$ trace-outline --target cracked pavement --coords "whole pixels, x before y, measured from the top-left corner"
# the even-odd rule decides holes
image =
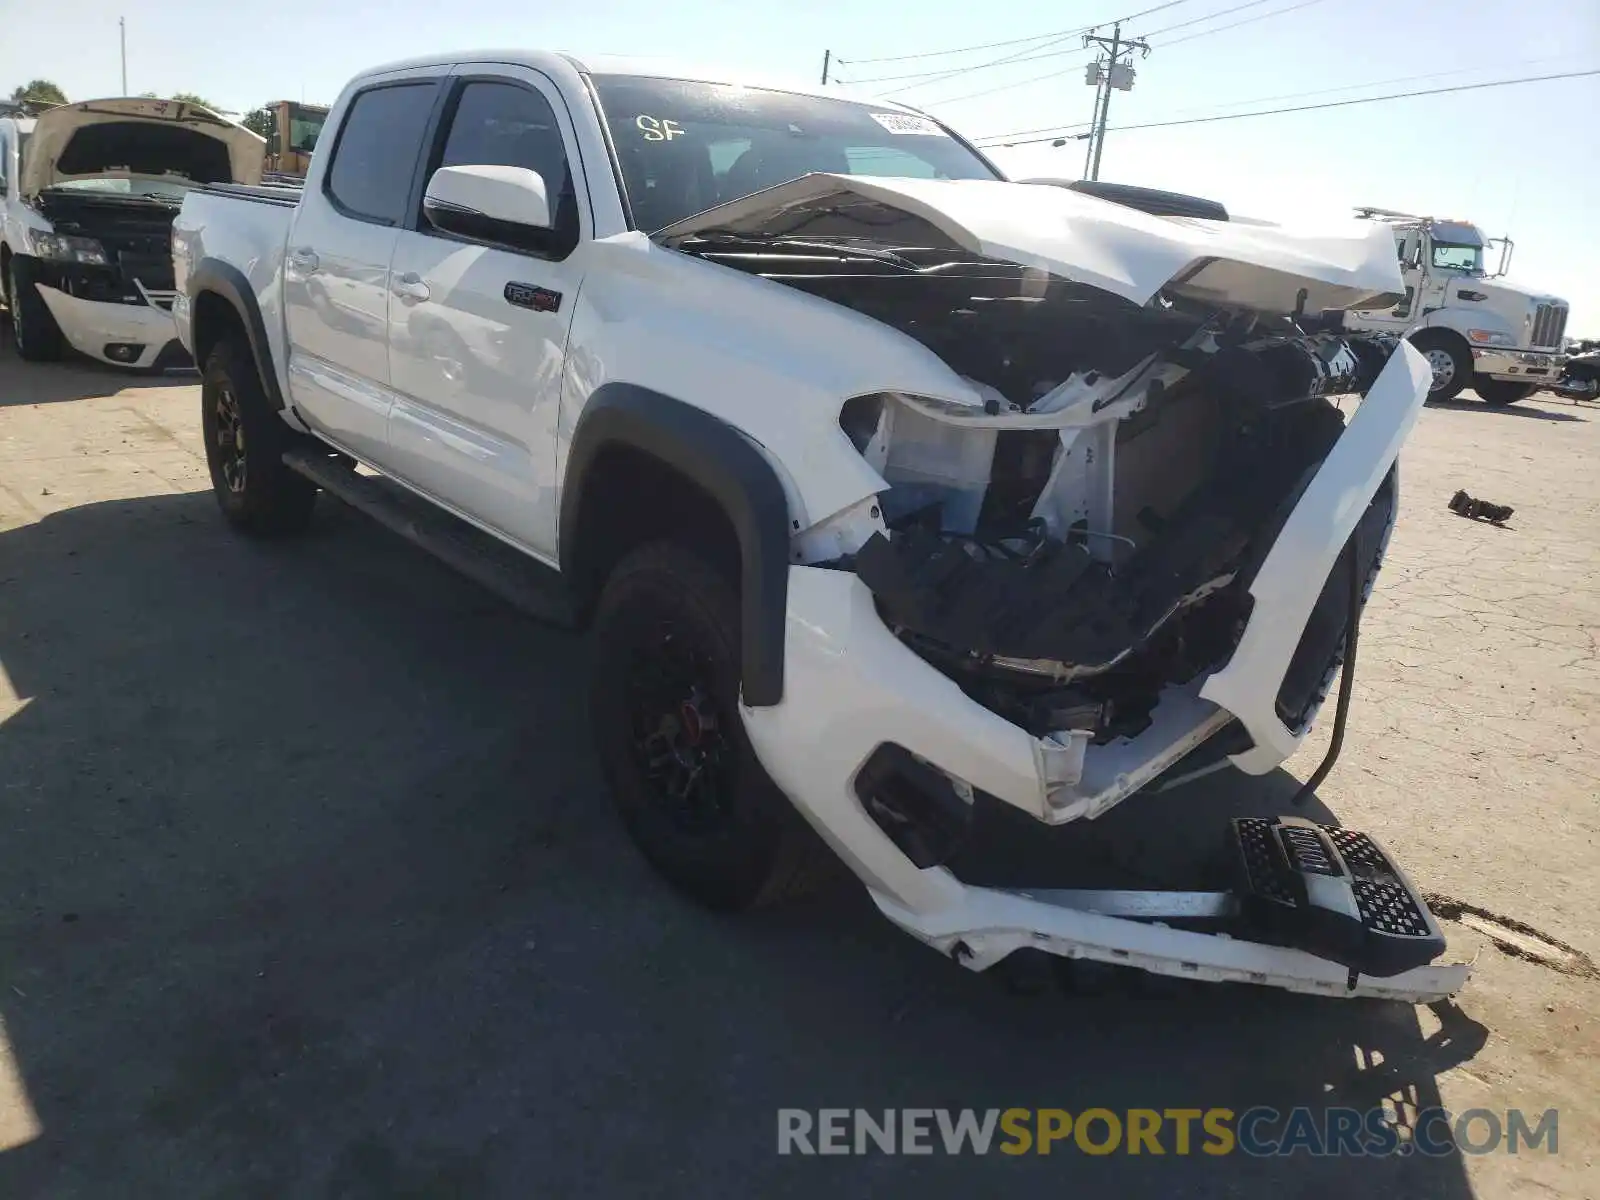
[[[1119,1193],[1132,1196],[1596,1196],[1600,1120],[1600,983],[1501,952],[1478,931],[1449,922],[1452,951],[1480,957],[1459,1005],[1428,1008],[1304,999],[1255,989],[1155,986],[1112,996],[1018,998],[953,967],[889,928],[853,889],[778,913],[721,921],[679,903],[640,864],[607,809],[581,714],[582,640],[532,625],[357,515],[327,502],[304,542],[264,547],[228,536],[207,493],[193,378],[148,380],[81,365],[27,367],[0,351],[0,1195],[261,1196],[702,1195],[734,1183],[759,1196]],[[1494,411],[1470,397],[1424,411],[1401,462],[1401,518],[1362,631],[1355,700],[1343,756],[1312,806],[1380,836],[1423,889],[1524,924],[1600,958],[1600,407],[1542,398]],[[1560,1153],[1437,1160],[779,1159],[772,1151],[777,1106],[1376,1104],[1409,1106],[1560,1108]],[[1281,806],[1321,758],[1324,729],[1286,767],[1261,780],[1218,778],[1124,805],[1086,835],[1156,859],[1216,833],[1236,805]],[[1517,509],[1504,529],[1453,515],[1445,506],[1457,488]]]

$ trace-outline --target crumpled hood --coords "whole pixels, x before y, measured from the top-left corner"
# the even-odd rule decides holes
[[[19,182],[22,195],[32,196],[49,187],[73,180],[114,177],[174,175],[200,182],[259,183],[266,143],[258,135],[202,106],[150,98],[117,98],[85,101],[53,108],[39,115],[24,152]],[[228,178],[201,178],[225,174]]]
[[[1064,189],[998,181],[950,181],[811,174],[678,221],[652,235],[668,246],[709,230],[759,237],[857,238],[888,245],[947,246],[1098,287],[1141,305],[1163,290],[1204,301],[1275,313],[1332,308],[1363,309],[1392,306],[1404,294],[1391,232],[1384,226],[1352,219],[1312,231],[1154,216]]]

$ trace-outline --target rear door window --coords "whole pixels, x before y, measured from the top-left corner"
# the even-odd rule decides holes
[[[377,86],[360,93],[354,99],[340,129],[324,190],[337,208],[347,216],[387,225],[399,224],[405,215],[412,180],[438,87],[434,81]]]

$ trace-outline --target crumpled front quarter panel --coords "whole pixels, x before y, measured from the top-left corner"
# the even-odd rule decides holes
[[[571,440],[588,397],[604,384],[623,383],[647,388],[704,410],[744,433],[765,452],[786,489],[797,532],[881,490],[886,485],[852,446],[838,424],[839,409],[848,397],[886,390],[906,390],[976,406],[982,397],[925,347],[871,318],[790,288],[655,245],[641,234],[631,233],[595,242],[593,266],[577,299],[559,429],[558,472],[564,477]]]
[[[1296,505],[1250,586],[1254,607],[1242,638],[1226,666],[1206,680],[1200,696],[1235,714],[1251,736],[1255,746],[1231,758],[1235,766],[1248,774],[1265,774],[1295,751],[1309,729],[1286,728],[1275,709],[1275,699],[1312,609],[1349,536],[1395,460],[1426,399],[1432,373],[1420,353],[1402,341]]]

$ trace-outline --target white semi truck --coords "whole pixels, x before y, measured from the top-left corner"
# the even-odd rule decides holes
[[[1448,400],[1470,385],[1489,405],[1513,404],[1543,387],[1553,387],[1562,374],[1562,347],[1569,306],[1565,300],[1510,283],[1504,278],[1514,246],[1509,238],[1488,238],[1472,223],[1364,207],[1356,210],[1358,217],[1387,223],[1393,231],[1405,286],[1405,299],[1393,308],[1343,313],[1344,329],[1403,333],[1426,357],[1434,375],[1429,400]],[[1486,268],[1485,251],[1498,244],[1501,255],[1493,273]]]

